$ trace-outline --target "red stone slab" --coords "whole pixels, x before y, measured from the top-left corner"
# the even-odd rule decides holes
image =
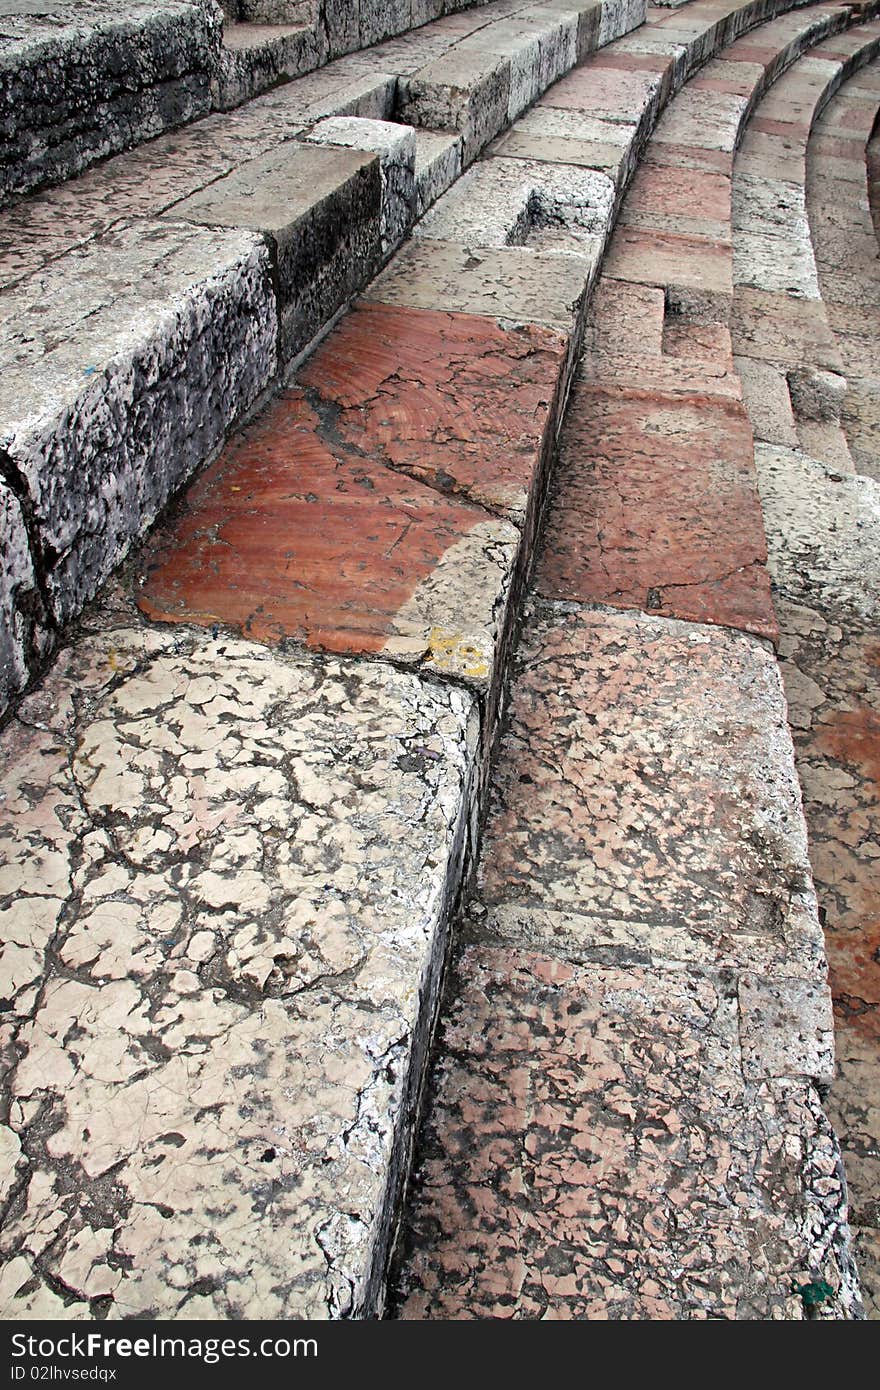
[[[147,552],[148,575],[138,602],[153,619],[232,624],[259,641],[292,639],[337,652],[377,652],[391,639],[417,645],[421,638],[397,617],[446,556],[477,526],[485,527],[486,562],[478,577],[447,567],[431,608],[435,624],[457,628],[467,586],[502,583],[505,563],[496,543],[516,535],[496,519],[499,512],[520,520],[526,515],[555,430],[556,398],[568,346],[563,333],[532,325],[504,330],[492,319],[365,303],[347,314],[300,372],[302,386],[288,391],[231,442],[218,461],[191,488],[174,523],[156,537]],[[491,614],[493,597],[487,592],[479,604]],[[478,498],[496,513],[474,505],[465,498]]]
[[[232,624],[255,640],[276,641],[291,638],[337,652],[376,652],[394,630],[394,617],[450,547],[486,518],[486,514],[368,460],[333,448],[321,437],[320,421],[300,390],[287,391],[249,427],[241,432],[187,494],[178,520],[157,536],[146,552],[147,578],[139,597],[140,608],[152,618],[168,621]]]
[[[333,411],[333,435],[342,449],[407,472],[446,493],[457,493],[521,522],[531,494],[536,469],[547,448],[555,424],[557,392],[567,352],[567,338],[550,328],[528,324],[509,330],[478,316],[409,309],[377,303],[363,303],[347,315],[298,374],[323,413],[328,405]]]
[[[776,640],[777,626],[771,600],[761,508],[755,479],[751,428],[741,403],[711,397],[662,395],[621,387],[579,382],[574,389],[563,433],[554,495],[536,576],[536,590],[544,597],[635,607],[667,616],[743,629]]]
[[[641,211],[684,217],[700,216],[709,219],[729,222],[731,215],[731,183],[730,178],[715,172],[700,170],[678,170],[673,173],[667,166],[643,166],[637,171],[625,201],[624,210],[629,219]]]
[[[695,301],[718,308],[718,318],[724,317],[724,305],[732,295],[732,247],[715,239],[644,230],[635,227],[621,226],[616,231],[604,264],[604,272],[614,278],[679,289]]]

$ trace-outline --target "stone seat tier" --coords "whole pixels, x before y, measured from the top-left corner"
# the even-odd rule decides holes
[[[0,35],[0,103],[9,137],[3,156],[0,202],[17,193],[64,180],[102,158],[183,125],[213,109],[230,110],[262,92],[337,61],[336,75],[393,74],[407,92],[407,119],[418,125],[435,124],[460,131],[468,159],[478,150],[484,128],[494,135],[511,109],[513,113],[592,48],[624,31],[644,15],[644,0],[604,6],[600,0],[495,1],[438,19],[429,11],[399,13],[388,5],[344,3],[308,25],[235,28],[226,44],[221,44],[222,16],[212,0],[135,0],[123,10],[104,2],[85,11],[73,0],[58,0],[49,15],[24,13],[5,18]],[[377,42],[390,32],[401,35],[388,43]],[[438,120],[422,119],[429,110]]]
[[[754,227],[740,221],[739,170],[753,141],[772,133],[789,153],[840,76],[874,54],[879,30],[817,8],[767,24],[718,53],[662,113],[630,185],[598,279],[563,427],[542,544],[512,674],[510,701],[493,774],[480,863],[462,922],[433,1065],[391,1307],[402,1318],[781,1318],[861,1316],[839,1149],[821,1101],[833,1074],[831,999],[783,688],[767,637],[799,653],[791,690],[796,738],[822,701],[810,782],[829,917],[845,902],[851,943],[843,982],[868,986],[872,975],[875,794],[877,513],[868,496],[830,498],[819,463],[773,474],[755,446],[730,343],[741,322],[739,273],[790,275],[786,252],[803,245],[788,222],[792,199],[763,166],[748,204],[779,252],[755,256]],[[522,202],[505,160],[486,160],[438,203],[422,227],[480,224],[470,211],[480,173],[495,193],[485,237],[493,239]],[[847,1114],[857,1117],[856,1083],[870,1057],[875,1015],[849,994]],[[814,657],[837,645],[832,672],[845,707],[837,722]],[[792,394],[821,396],[822,381],[793,373]],[[853,1150],[862,1161],[871,1146],[864,1108]],[[847,593],[864,625],[839,631]],[[544,107],[580,85],[578,71],[542,99]],[[781,639],[769,588],[772,571],[783,606]],[[767,324],[786,332],[782,291]],[[849,772],[860,759],[863,780],[848,799]],[[837,598],[825,615],[808,596]],[[787,294],[803,305],[803,279]],[[769,566],[764,516],[774,539]],[[648,26],[623,44],[642,44]]]
[[[878,1075],[877,1026],[880,1009],[876,906],[879,889],[876,848],[880,831],[876,762],[880,719],[876,637],[880,616],[880,483],[876,449],[878,260],[866,184],[865,146],[879,106],[876,24],[825,41],[762,102],[739,153],[734,170],[734,218],[752,254],[735,262],[733,341],[755,427],[757,469],[781,636],[780,653],[825,935],[835,1013],[837,1068],[826,1106],[845,1159],[854,1242],[869,1318],[880,1311],[880,1241],[877,1226]]]

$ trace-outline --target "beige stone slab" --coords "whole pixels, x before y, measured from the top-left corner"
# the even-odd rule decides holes
[[[44,1316],[61,1279],[75,1315],[89,1317],[93,1298],[109,1317],[286,1318],[356,1316],[374,1311],[412,1098],[442,958],[445,924],[466,815],[474,732],[470,697],[449,687],[430,687],[385,665],[289,660],[249,643],[182,632],[111,629],[68,651],[3,737],[5,801],[0,835],[6,1017],[16,1062],[7,1072],[2,1152],[17,1185],[17,1204],[4,1229],[3,1311],[10,1317]]]
[[[580,313],[585,293],[595,271],[594,263],[585,256],[565,253],[538,252],[527,247],[483,248],[472,250],[459,244],[425,240],[414,240],[402,248],[392,264],[365,290],[364,299],[413,307],[487,315],[504,321],[544,323],[570,332]]]

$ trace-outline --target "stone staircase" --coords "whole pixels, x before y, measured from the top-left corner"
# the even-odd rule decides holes
[[[213,61],[210,104],[157,127],[131,123],[127,150],[0,210],[6,369],[0,394],[5,802],[1,874],[7,1009],[2,1302],[6,1317],[368,1317],[385,1310],[389,1250],[399,1242],[390,1309],[405,1317],[859,1316],[838,1148],[821,1103],[832,1074],[830,993],[775,643],[790,641],[775,591],[800,534],[775,510],[767,412],[786,403],[789,452],[846,448],[839,357],[803,345],[829,341],[803,212],[812,122],[880,44],[872,7],[702,0],[675,7],[493,3],[435,17],[406,6],[331,32],[328,6],[227,5],[223,70]],[[453,922],[462,914],[406,1217],[396,1237]],[[316,32],[327,36],[310,71],[254,96]],[[175,21],[220,26],[211,5],[143,6]],[[776,159],[800,180],[776,189]],[[748,168],[751,138],[772,167]]]

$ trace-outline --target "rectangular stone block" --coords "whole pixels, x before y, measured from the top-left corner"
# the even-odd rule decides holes
[[[473,795],[476,725],[473,697],[447,684],[427,683],[382,663],[314,662],[225,637],[114,627],[66,652],[31,706],[32,724],[7,728],[1,753],[5,798],[0,811],[0,913],[3,919],[2,988],[18,1031],[16,1064],[4,1073],[3,1196],[16,1187],[15,1213],[0,1237],[2,1314],[17,1317],[91,1317],[96,1297],[110,1318],[276,1319],[374,1317],[382,1312],[383,1275],[408,1154]],[[49,1122],[50,1150],[37,1152],[25,1140],[37,1112]],[[100,1211],[82,1198],[83,1190],[108,1194]],[[59,1173],[79,1173],[74,1191]]]
[[[206,225],[246,228],[263,233],[270,239],[277,277],[281,356],[284,361],[300,352],[345,301],[368,281],[382,262],[383,196],[380,159],[373,153],[289,141],[267,155],[241,166],[223,179],[169,209],[167,217]]]
[[[190,472],[210,454],[276,371],[277,320],[266,249],[254,234],[205,230],[161,221],[124,227],[55,261],[6,292],[0,301],[3,342],[0,381],[0,443],[17,475],[31,516],[32,539],[54,622],[63,623],[78,612]]]
[[[464,53],[456,49],[410,76],[401,80],[398,89],[397,119],[412,125],[460,133],[463,138],[464,163],[470,163],[484,146],[507,123],[511,84],[511,67],[509,59],[498,57],[489,52],[472,51]]]
[[[36,14],[16,13],[0,15],[0,114],[6,138],[0,160],[0,199],[70,177],[97,160],[209,112],[211,105],[211,78],[219,60],[221,33],[219,11],[211,6],[175,0],[127,0],[122,6],[110,0],[97,0],[85,7],[70,0],[56,0]]]

